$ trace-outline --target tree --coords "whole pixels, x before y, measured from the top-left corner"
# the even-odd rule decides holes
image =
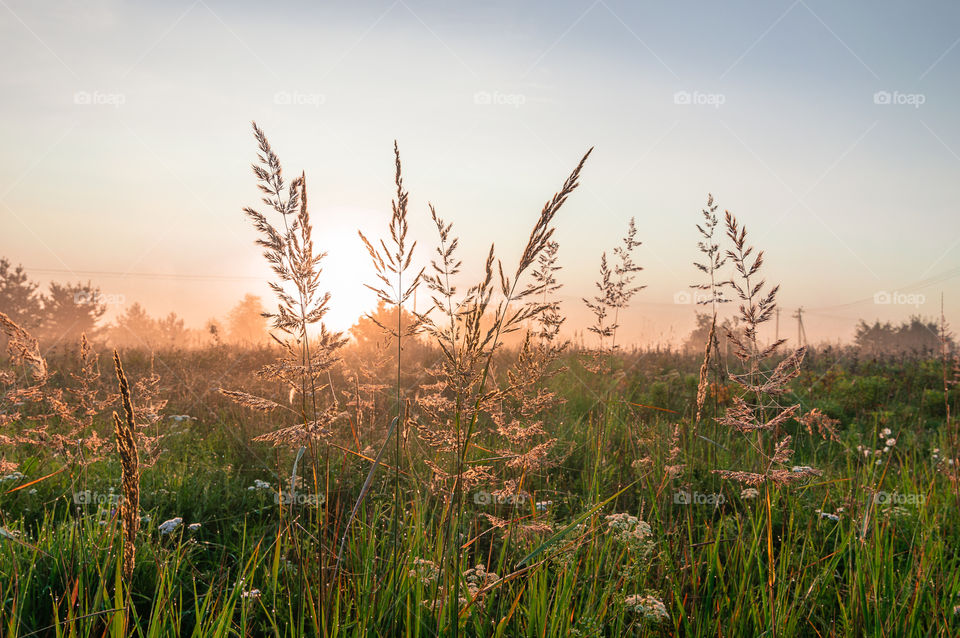
[[[712,314],[697,312],[696,317],[697,325],[691,332],[681,348],[688,353],[703,353],[714,320]],[[723,354],[731,350],[729,334],[733,334],[741,341],[744,337],[743,330],[737,317],[732,317],[717,323],[717,328],[715,332],[716,345],[718,346],[717,352]]]
[[[21,264],[12,269],[11,263],[5,258],[0,258],[0,310],[9,316],[11,320],[25,329],[30,330],[35,328],[41,323],[42,313],[41,299],[37,292],[38,284],[31,282]]]
[[[357,346],[362,351],[367,352],[378,346],[384,346],[396,350],[396,338],[388,331],[397,329],[398,323],[397,316],[398,310],[396,305],[387,306],[384,300],[380,299],[374,312],[361,316],[349,331]],[[416,323],[416,317],[404,309],[400,321],[401,334]]]
[[[90,283],[62,284],[51,282],[48,293],[42,297],[42,320],[40,336],[51,345],[64,344],[72,345],[79,343],[82,334],[86,334],[88,338],[93,338],[99,329],[97,325],[107,310],[100,289]]]
[[[230,312],[227,319],[230,339],[235,342],[246,345],[256,345],[264,343],[269,337],[267,320],[264,316],[265,309],[260,297],[252,294],[246,294],[243,298]]]
[[[890,322],[882,324],[877,320],[871,325],[862,320],[858,324],[855,335],[855,345],[864,354],[868,356],[890,355],[911,353],[916,354],[929,354],[938,352],[941,346],[940,342],[939,327],[936,321],[924,319],[918,316],[912,316],[909,320],[893,326]]]
[[[184,320],[176,315],[176,313],[171,312],[164,318],[157,321],[156,324],[158,336],[163,345],[171,347],[186,347],[190,336],[189,332],[185,327]]]
[[[125,312],[117,318],[110,339],[115,345],[128,345],[136,347],[141,346],[154,347],[158,342],[159,330],[156,321],[148,315],[146,311],[140,304],[136,302],[126,308]]]

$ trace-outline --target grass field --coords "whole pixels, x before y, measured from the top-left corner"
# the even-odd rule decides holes
[[[930,401],[938,378],[937,364],[923,361],[860,363],[816,355],[786,397],[839,418],[837,442],[794,428],[797,463],[819,467],[824,475],[791,489],[760,488],[752,499],[737,484],[711,476],[710,469],[738,467],[745,453],[743,436],[723,430],[707,418],[694,436],[688,425],[696,393],[698,361],[690,357],[640,354],[624,356],[615,385],[606,385],[569,359],[570,370],[552,381],[566,403],[545,416],[548,433],[559,440],[551,469],[529,474],[514,498],[488,496],[479,487],[467,496],[458,536],[464,580],[457,621],[464,635],[774,635],[951,635],[959,630],[957,491],[936,451],[950,448],[941,403]],[[393,472],[382,467],[347,537],[339,585],[324,591],[323,555],[333,555],[371,462],[342,451],[300,457],[295,494],[289,488],[296,452],[248,442],[267,425],[214,398],[207,405],[192,405],[196,420],[163,419],[157,425],[162,453],[140,476],[142,520],[132,578],[120,576],[122,533],[114,496],[121,494],[120,465],[108,445],[101,458],[67,461],[41,446],[19,450],[20,471],[3,479],[2,622],[7,635],[367,635],[438,635],[452,632],[450,608],[437,605],[435,566],[442,562],[443,501],[430,490],[415,432],[403,439],[399,510],[395,510]],[[649,533],[626,534],[611,525],[615,514],[634,516],[649,524]],[[192,391],[171,372],[168,386],[180,393],[167,412],[191,405]],[[632,595],[662,600],[665,619],[648,619]],[[368,424],[370,441],[382,440],[388,422],[383,417]],[[216,353],[179,353],[185,370]],[[160,524],[179,519],[182,523],[165,535]],[[477,448],[494,449],[498,442],[480,437]],[[111,427],[104,421],[93,425],[108,440]],[[479,565],[497,577],[467,571]]]
[[[450,283],[460,269],[452,227],[431,210],[438,238],[433,262],[419,271],[407,234],[407,197],[397,152],[393,214],[383,238],[363,236],[379,278],[371,283],[387,311],[374,318],[383,340],[364,348],[321,325],[330,300],[321,290],[323,252],[314,246],[304,176],[287,183],[262,131],[255,129],[260,161],[254,168],[270,216],[247,209],[275,278],[278,309],[269,316],[277,343],[255,348],[218,343],[204,348],[160,350],[77,345],[47,358],[32,336],[2,314],[11,356],[2,369],[0,505],[0,625],[8,636],[933,636],[960,635],[960,484],[957,480],[957,371],[944,327],[944,351],[866,359],[854,348],[791,349],[760,337],[776,306],[776,288],[759,281],[762,258],[735,217],[719,220],[711,197],[700,226],[708,307],[718,309],[722,289],[733,291],[728,332],[714,313],[709,336],[698,353],[633,350],[617,346],[617,316],[640,291],[636,225],[601,263],[590,348],[574,347],[561,337],[562,309],[554,300],[558,248],[552,240],[553,216],[576,188],[583,160],[543,209],[514,271],[499,263],[491,247],[483,281],[461,291]],[[430,292],[436,311],[429,315],[409,312],[409,297],[417,285]]]

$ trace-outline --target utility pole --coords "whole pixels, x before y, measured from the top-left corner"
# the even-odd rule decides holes
[[[803,310],[802,306],[794,313],[793,317],[797,319],[797,339],[798,347],[805,346],[806,344],[806,338],[805,331],[802,319]]]

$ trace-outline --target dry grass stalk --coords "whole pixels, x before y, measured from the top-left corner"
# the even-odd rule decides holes
[[[20,382],[20,376],[13,371],[0,373],[0,383],[3,387],[3,392],[0,396],[0,426],[4,426],[24,418],[23,406],[27,404],[39,404],[49,397],[49,393],[45,387],[49,378],[46,362],[40,351],[38,340],[4,313],[0,311],[0,329],[8,337],[7,348],[12,366],[23,366],[25,384]],[[46,425],[44,415],[36,415],[29,418],[39,421],[40,425],[33,429],[20,432],[9,441],[17,445],[31,444],[42,445],[47,438]],[[0,464],[5,472],[15,470],[19,464],[1,457]]]
[[[139,512],[139,458],[137,449],[135,415],[130,396],[130,388],[119,355],[115,349],[113,357],[124,414],[123,420],[115,411],[113,415],[117,448],[121,463],[121,478],[123,498],[120,505],[120,515],[124,537],[123,562],[123,574],[128,580],[132,575],[135,564],[135,542],[140,523]]]
[[[459,241],[451,234],[451,225],[443,221],[431,205],[431,214],[441,241],[430,273],[423,278],[432,293],[433,308],[444,317],[443,321],[424,315],[419,316],[426,332],[435,338],[444,355],[442,365],[434,369],[439,381],[418,397],[418,403],[426,418],[418,427],[420,438],[439,451],[454,452],[454,468],[443,468],[440,463],[424,462],[432,471],[431,485],[443,494],[447,504],[444,519],[447,528],[443,537],[442,562],[444,566],[462,513],[464,490],[492,479],[491,466],[473,464],[467,469],[466,458],[481,413],[497,412],[495,402],[502,390],[487,388],[494,355],[500,346],[502,335],[522,329],[526,323],[556,310],[555,303],[534,301],[538,295],[547,295],[554,287],[552,254],[556,253],[552,221],[568,196],[578,187],[580,174],[592,148],[582,158],[559,191],[545,204],[531,233],[512,277],[506,274],[491,245],[485,264],[483,278],[458,300],[452,280],[462,264],[454,255]],[[446,573],[455,602],[459,586],[459,551],[454,551],[452,568]],[[526,458],[516,457],[518,468],[541,463],[545,449],[537,445]],[[530,282],[520,287],[521,280],[530,267],[540,263],[540,268]],[[541,322],[542,330],[550,330],[556,319],[545,317]],[[484,328],[484,321],[490,314],[494,319]],[[497,287],[501,296],[494,302]],[[495,261],[499,287],[495,282]]]
[[[609,351],[616,350],[616,334],[619,327],[619,313],[628,306],[632,297],[646,286],[632,286],[636,274],[643,268],[634,263],[632,256],[634,250],[643,243],[636,240],[637,231],[634,218],[630,218],[626,235],[622,238],[622,244],[614,249],[614,254],[617,259],[616,263],[611,269],[605,252],[601,255],[600,278],[595,284],[601,293],[591,300],[583,299],[586,306],[595,315],[595,323],[587,329],[598,336],[600,340],[600,351],[604,351],[606,339],[610,340]]]
[[[700,291],[709,291],[708,297],[695,299],[698,305],[710,305],[712,313],[711,325],[704,352],[704,358],[700,370],[697,397],[697,407],[695,424],[700,422],[709,384],[708,377],[711,354],[719,345],[716,335],[718,312],[718,304],[731,301],[724,296],[724,287],[732,284],[729,280],[718,280],[719,273],[729,258],[724,255],[715,239],[716,230],[720,222],[717,214],[718,206],[715,202],[712,194],[708,194],[706,208],[701,211],[704,219],[703,225],[697,224],[696,227],[702,239],[698,243],[698,249],[704,256],[705,263],[693,262],[696,268],[709,277],[709,281],[692,285],[691,288]]]
[[[699,371],[699,377],[696,400],[696,409],[695,424],[699,424],[701,420],[703,408],[705,403],[709,386],[709,380],[708,376],[711,353],[716,336],[716,316],[714,316],[705,346],[704,351],[704,358]]]
[[[252,127],[259,151],[259,163],[252,166],[259,188],[264,194],[263,203],[277,213],[282,224],[275,225],[255,209],[247,207],[244,211],[262,237],[255,242],[263,248],[263,255],[278,279],[268,284],[278,300],[276,311],[263,313],[280,335],[271,335],[282,348],[282,356],[277,362],[263,367],[258,374],[261,378],[278,381],[299,396],[301,423],[255,438],[275,444],[312,444],[326,438],[333,420],[339,416],[336,396],[331,387],[332,405],[324,406],[318,394],[327,386],[321,380],[339,360],[338,350],[346,343],[342,334],[328,331],[323,321],[331,295],[318,289],[325,252],[318,252],[313,244],[312,226],[307,201],[306,179],[304,173],[287,185],[284,179],[280,162],[262,130],[253,122]],[[250,408],[265,411],[278,406],[277,402],[238,391],[220,390],[223,394]],[[319,324],[318,334],[309,335],[310,328]]]
[[[726,216],[727,236],[734,246],[726,252],[740,278],[730,283],[740,299],[739,314],[744,326],[743,334],[728,331],[728,337],[737,347],[736,354],[746,368],[745,374],[730,374],[730,378],[741,388],[742,396],[734,397],[732,405],[718,422],[747,435],[756,434],[757,440],[753,448],[761,465],[756,471],[712,470],[720,476],[753,486],[768,483],[784,485],[821,473],[805,465],[784,469],[792,453],[789,447],[790,437],[780,437],[781,428],[799,411],[800,405],[781,406],[776,399],[787,392],[787,383],[799,374],[806,348],[801,347],[792,352],[771,370],[763,364],[776,354],[777,349],[786,340],[777,340],[767,347],[760,347],[758,336],[759,327],[773,316],[776,309],[777,285],[764,293],[765,281],[758,280],[763,260],[762,250],[753,257],[754,248],[746,244],[747,230],[727,211]],[[763,432],[770,432],[770,442],[764,445]]]
[[[30,380],[37,385],[43,384],[48,378],[46,362],[40,352],[38,340],[17,324],[4,313],[0,311],[0,328],[6,335],[8,339],[7,349],[10,356],[12,365],[22,365],[26,367]]]

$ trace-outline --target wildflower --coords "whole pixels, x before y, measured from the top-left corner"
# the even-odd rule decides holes
[[[252,600],[260,599],[261,593],[259,589],[253,589],[248,591],[243,591],[241,595],[242,598],[248,598]]]
[[[757,489],[753,488],[744,488],[740,494],[741,499],[746,500],[757,498],[759,494]]]
[[[15,471],[0,478],[0,482],[13,481],[17,481],[25,478],[25,475],[17,471]]]
[[[826,512],[821,511],[817,508],[816,513],[818,513],[821,518],[825,518],[832,521],[836,522],[840,520],[840,518],[837,514],[833,514]]]
[[[254,485],[247,488],[249,491],[270,489],[271,487],[270,483],[266,482],[259,479],[254,479]]]
[[[170,519],[162,523],[158,528],[161,535],[169,534],[179,527],[182,523],[182,518],[176,517],[177,518]]]
[[[0,526],[0,538],[4,538],[12,540],[16,540],[19,534],[17,531],[10,530],[5,527]]]
[[[652,551],[654,544],[652,538],[652,529],[648,523],[634,516],[624,513],[619,513],[606,516],[608,529],[617,541],[625,543],[644,555]]]
[[[619,513],[606,516],[608,528],[614,532],[617,537],[624,539],[630,539],[645,540],[652,535],[652,529],[648,523],[626,513]]]
[[[664,603],[657,598],[651,595],[639,596],[641,595],[632,595],[625,598],[625,603],[629,610],[640,615],[645,619],[657,622],[663,621],[669,619],[669,614]]]
[[[409,570],[408,574],[410,578],[414,578],[418,579],[425,585],[435,581],[439,573],[439,569],[433,561],[422,559],[418,557],[413,560],[413,568]]]
[[[880,433],[880,438],[885,438],[889,437],[892,433],[892,430],[889,428],[883,428]]]
[[[793,466],[791,470],[794,473],[805,473],[809,472],[813,470],[813,468],[809,466]]]
[[[28,492],[28,494],[33,495],[37,494],[38,490],[35,488],[31,488]]]
[[[536,511],[543,512],[547,510],[549,506],[553,504],[552,500],[543,501],[537,502],[535,504]]]
[[[195,532],[199,530],[201,528],[201,524],[199,523],[193,523],[189,525],[188,525],[187,529],[191,532]]]
[[[885,441],[885,445],[888,447],[894,447],[898,441],[894,438],[889,438]]]
[[[500,579],[497,574],[492,572],[487,572],[484,566],[478,563],[474,568],[469,569],[464,572],[464,578],[471,597],[475,597],[481,592],[479,591],[496,582]]]

